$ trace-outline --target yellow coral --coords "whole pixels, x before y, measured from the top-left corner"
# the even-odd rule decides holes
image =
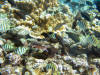
[[[71,26],[72,20],[74,19],[70,18],[69,17],[69,16],[72,17],[72,15],[70,13],[69,7],[64,7],[64,8],[67,12],[68,13],[71,15],[68,16],[63,14],[65,13],[63,13],[59,12],[59,5],[57,0],[45,0],[47,1],[43,0],[30,0],[29,2],[26,0],[25,1],[21,0],[22,1],[18,0],[15,0],[16,4],[16,8],[12,9],[10,9],[9,8],[11,8],[13,8],[9,6],[8,8],[8,9],[7,8],[3,10],[7,10],[6,9],[8,10],[9,9],[9,11],[11,12],[10,16],[16,25],[24,25],[29,27],[36,33],[40,35],[41,33],[46,32],[51,32],[49,31],[55,32],[54,28],[58,25],[60,24],[64,24],[63,23],[67,25],[67,26]],[[65,26],[62,25],[58,30],[61,31],[65,29]],[[38,25],[38,27],[34,29],[35,28],[32,28],[34,26],[37,25]],[[24,17],[25,19],[22,18]],[[22,15],[24,16],[21,16]]]

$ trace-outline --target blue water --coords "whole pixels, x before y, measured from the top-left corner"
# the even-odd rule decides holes
[[[68,5],[69,6],[71,11],[75,14],[79,11],[93,10],[96,9],[99,11],[100,11],[100,0],[59,0],[60,5],[61,4]]]

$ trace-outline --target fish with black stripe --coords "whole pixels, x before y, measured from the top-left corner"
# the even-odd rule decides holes
[[[1,47],[6,51],[11,51],[15,49],[15,46],[12,44],[7,44],[9,43],[5,44]]]
[[[25,46],[16,48],[15,53],[19,55],[22,55],[26,53],[28,49],[29,51],[29,48],[27,47],[23,47]]]
[[[56,64],[52,63],[48,63],[46,66],[46,67],[47,72],[50,68],[53,72],[57,71],[57,68]]]
[[[8,18],[6,13],[0,13],[0,32],[2,33],[7,31],[10,30],[11,26],[10,21]]]

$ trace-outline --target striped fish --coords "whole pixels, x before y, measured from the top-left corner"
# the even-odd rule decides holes
[[[79,40],[80,38],[80,43],[81,45],[86,47],[86,45],[87,47],[89,43],[88,40],[88,36],[80,35]]]
[[[25,47],[18,47],[15,51],[16,54],[21,55],[25,54],[29,48]]]
[[[96,43],[95,42],[95,41],[92,35],[91,36],[89,35],[86,37],[89,39],[87,39],[90,44]]]
[[[61,23],[57,25],[54,29],[55,31],[59,29],[64,25],[67,25],[65,23]]]
[[[53,72],[56,71],[57,71],[57,66],[53,63],[48,63],[46,66],[46,67],[47,72],[50,68]]]
[[[86,25],[84,21],[81,20],[77,22],[77,23],[80,28],[80,30],[81,30],[85,31],[86,29]]]
[[[7,14],[1,13],[0,14],[0,31],[1,33],[5,32],[10,29],[10,25],[11,27],[9,19],[7,18]]]
[[[84,46],[93,45],[97,45],[97,40],[98,42],[97,38],[93,35],[85,35],[87,36],[82,35],[78,38],[80,38],[80,44],[82,44]]]
[[[6,51],[11,51],[15,49],[15,46],[12,44],[5,44],[1,47]]]
[[[90,37],[94,40],[92,40],[92,45],[98,48],[100,48],[100,40],[94,35],[93,35]]]

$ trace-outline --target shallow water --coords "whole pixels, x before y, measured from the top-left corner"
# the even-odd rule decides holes
[[[1,0],[0,3],[0,75],[100,75],[100,0]]]

